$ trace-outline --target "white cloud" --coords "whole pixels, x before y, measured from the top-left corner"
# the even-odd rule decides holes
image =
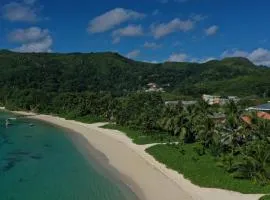
[[[145,42],[143,46],[146,48],[152,49],[156,49],[161,48],[162,45],[160,45],[154,42]]]
[[[194,14],[194,12],[191,16],[191,17],[194,21],[199,22],[204,20],[208,18],[207,16],[199,14]]]
[[[10,41],[14,42],[19,43],[22,45],[16,48],[12,50],[15,50],[13,51],[26,52],[49,52],[53,51],[51,49],[53,42],[52,38],[48,29],[42,29],[38,27],[30,27],[32,28],[24,29],[17,29],[10,33],[9,36]]]
[[[113,36],[116,37],[122,37],[120,36],[127,37],[131,37],[142,36],[143,34],[143,29],[141,25],[129,25],[123,28],[118,29],[113,32]]]
[[[221,57],[248,57],[248,52],[243,51],[235,49],[231,51],[229,51],[227,50],[222,53]]]
[[[9,40],[13,42],[22,43],[27,43],[29,42],[36,41],[45,37],[49,35],[49,30],[47,29],[42,29],[38,27],[30,27],[32,28],[24,29],[17,29],[13,31],[9,34]]]
[[[168,60],[168,61],[173,62],[183,62],[188,61],[186,60],[190,57],[186,54],[184,53],[173,53],[172,56],[171,54]]]
[[[23,52],[33,52],[37,53],[42,52],[52,52],[51,47],[53,43],[51,36],[47,36],[41,40],[35,42],[31,42],[26,44],[22,44],[21,46],[14,49],[13,49],[14,51]]]
[[[210,27],[206,29],[205,28],[205,33],[207,36],[211,36],[216,34],[219,28],[217,25],[214,25]]]
[[[221,57],[245,57],[249,59],[251,61],[257,65],[262,65],[269,66],[270,68],[270,50],[262,48],[258,48],[250,52],[237,50],[235,49],[231,51],[226,51],[222,53]]]
[[[24,0],[24,3],[27,4],[31,5],[35,3],[37,1],[35,0]]]
[[[7,4],[3,6],[2,11],[2,15],[4,19],[14,22],[18,21],[23,22],[36,22],[38,19],[38,9],[32,6],[31,2],[30,0],[27,0],[28,3],[22,2],[23,3],[12,2]],[[32,1],[33,2],[34,4],[34,1]]]
[[[112,34],[113,38],[113,42],[111,43],[115,44],[119,43],[121,39],[121,37],[135,37],[142,36],[144,34],[143,29],[141,25],[129,25],[123,28],[118,29],[114,31],[113,32]]]
[[[112,43],[112,44],[116,44],[120,43],[121,39],[120,37],[115,37],[117,38],[113,38]]]
[[[185,32],[190,31],[194,26],[194,22],[191,20],[181,20],[178,18],[176,18],[171,21],[167,23],[155,24],[151,25],[151,29],[152,33],[156,39],[163,37],[174,32],[182,31]]]
[[[136,12],[135,11],[121,8],[116,8],[114,9],[109,11],[93,19],[89,22],[88,31],[90,33],[98,33],[105,32],[112,29],[117,26],[125,22],[132,20],[136,20],[144,18],[145,16],[144,14]]]
[[[213,57],[210,57],[206,58],[197,59],[199,58],[193,58],[190,60],[191,62],[200,63],[204,63],[208,62],[212,60],[216,60],[217,59]]]
[[[134,59],[138,57],[140,53],[140,50],[134,50],[130,52],[126,55],[126,56],[131,59]]]

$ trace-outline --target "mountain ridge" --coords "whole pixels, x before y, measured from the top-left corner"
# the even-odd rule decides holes
[[[124,95],[128,93],[144,89],[149,82],[154,82],[160,85],[171,85],[164,90],[181,95],[198,96],[204,93],[217,93],[223,95],[236,95],[243,96],[256,95],[261,96],[270,93],[270,68],[256,66],[252,62],[245,58],[226,58],[222,60],[215,60],[204,63],[172,62],[157,63],[157,64],[135,61],[125,57],[118,53],[110,52],[88,53],[19,53],[2,50],[0,53],[0,88],[15,88],[21,90],[30,89],[41,90],[48,93],[55,92],[81,92],[86,91],[99,92],[101,91],[110,92],[118,96]]]

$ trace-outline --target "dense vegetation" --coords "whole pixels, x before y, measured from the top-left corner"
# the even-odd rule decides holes
[[[196,150],[199,147],[195,144],[187,145],[177,145],[169,144],[167,145],[158,145],[148,148],[147,152],[152,155],[161,162],[166,164],[169,168],[173,169],[184,175],[187,179],[191,180],[194,184],[205,187],[214,188],[220,188],[234,191],[238,191],[244,193],[268,193],[270,190],[270,185],[265,185],[263,186],[245,179],[236,179],[228,173],[224,172],[224,169],[218,166],[219,160],[217,157],[213,157],[210,153],[206,153],[198,157]]]
[[[270,200],[270,195],[266,195],[261,198],[259,199],[262,200]]]
[[[107,121],[113,121],[117,125],[110,125],[106,128],[116,128],[126,132],[136,143],[143,144],[157,142],[178,142],[174,145],[153,147],[149,152],[172,168],[180,171],[197,184],[205,186],[226,188],[246,192],[264,192],[269,191],[270,177],[270,122],[256,117],[253,113],[244,113],[243,108],[251,104],[249,100],[244,100],[237,105],[232,102],[225,106],[210,106],[204,102],[199,101],[196,105],[185,106],[180,103],[176,105],[165,105],[164,98],[175,99],[179,100],[179,96],[187,99],[199,97],[204,93],[227,95],[249,96],[249,98],[270,96],[270,68],[258,67],[247,60],[242,58],[233,58],[201,64],[193,63],[174,63],[152,64],[132,61],[114,53],[80,54],[20,54],[2,50],[0,54],[0,104],[5,106],[9,109],[18,109],[59,115],[64,117],[88,122]],[[149,82],[154,82],[166,89],[167,93],[147,93],[142,91]],[[248,124],[242,120],[242,115],[250,115],[252,124]],[[225,120],[217,120],[215,117],[217,113],[226,115]],[[195,172],[201,164],[201,174]],[[198,162],[197,166],[194,162]]]
[[[199,97],[204,93],[224,95],[253,96],[266,97],[270,97],[270,83],[269,79],[270,73],[270,69],[266,67],[259,67],[254,65],[246,59],[242,58],[227,58],[221,61],[211,61],[203,64],[193,63],[173,63],[169,62],[158,64],[153,64],[133,61],[115,53],[93,53],[83,54],[79,53],[67,54],[23,54],[6,51],[0,51],[0,82],[1,94],[11,90],[26,90],[30,92],[45,96],[48,98],[55,93],[60,93],[75,92],[79,93],[87,91],[96,92],[108,92],[115,96],[122,96],[134,91],[141,90],[150,82],[155,82],[169,92],[180,95]]]
[[[203,102],[200,102],[196,105],[185,107],[181,104],[177,105],[170,105],[158,104],[160,95],[153,93],[141,93],[131,95],[123,99],[119,102],[115,118],[117,129],[127,132],[130,137],[137,143],[174,142],[179,142],[171,146],[159,146],[151,148],[148,151],[159,160],[174,169],[178,170],[197,184],[209,187],[217,187],[240,191],[246,193],[259,192],[265,192],[270,191],[270,121],[258,118],[254,113],[245,113],[242,106],[241,102],[237,105],[232,102],[225,106],[210,106]],[[222,113],[226,115],[225,119],[217,120],[214,113]],[[252,120],[252,124],[246,123],[242,118],[243,115],[249,116]],[[129,127],[129,129],[125,128],[120,127]]]

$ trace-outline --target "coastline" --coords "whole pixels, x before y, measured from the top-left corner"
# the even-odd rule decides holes
[[[193,184],[177,172],[167,168],[166,166],[158,162],[150,155],[145,152],[145,149],[150,145],[137,145],[132,143],[131,139],[115,130],[111,130],[99,128],[103,123],[91,124],[86,124],[71,120],[66,120],[62,118],[48,115],[38,115],[34,113],[18,112],[12,112],[16,114],[26,115],[30,118],[44,121],[70,130],[76,134],[83,137],[85,140],[82,145],[91,155],[91,149],[92,147],[106,157],[106,161],[105,166],[111,167],[118,171],[121,177],[127,177],[127,179],[122,179],[141,200],[162,200],[164,199],[177,200],[181,199],[186,200],[212,200],[216,199],[225,200],[256,200],[263,195],[242,194],[235,192],[211,188],[202,188]]]

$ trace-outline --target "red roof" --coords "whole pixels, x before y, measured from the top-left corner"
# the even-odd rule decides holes
[[[260,112],[262,111],[258,112],[257,113],[257,117],[268,120],[270,120],[270,114],[265,112]],[[244,121],[248,124],[251,124],[251,118],[248,116],[243,116],[241,117],[243,121]]]

